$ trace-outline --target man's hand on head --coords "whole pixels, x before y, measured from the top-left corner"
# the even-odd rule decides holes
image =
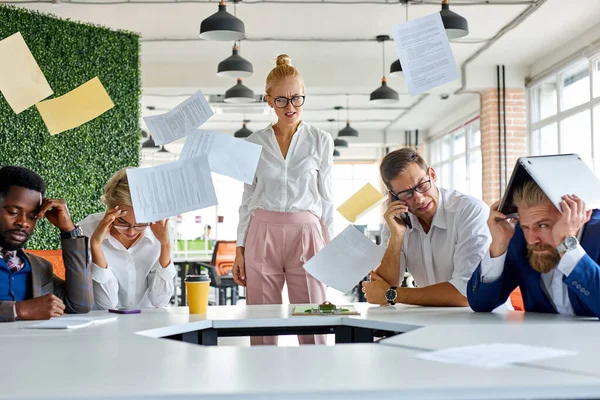
[[[586,206],[584,201],[575,195],[564,195],[560,204],[562,212],[562,214],[560,218],[552,228],[552,235],[555,247],[557,247],[564,241],[567,236],[576,236],[585,223],[587,223],[591,217],[592,210],[586,211]]]
[[[71,219],[65,199],[53,199],[45,198],[43,201],[38,214],[39,219],[46,217],[48,221],[58,228],[62,232],[68,232],[72,231],[76,228]]]

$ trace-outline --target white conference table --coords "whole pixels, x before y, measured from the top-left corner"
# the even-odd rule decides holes
[[[210,307],[207,316],[189,315],[186,307],[145,310],[140,315],[118,315],[118,321],[69,331],[55,331],[22,329],[33,322],[0,323],[0,337],[3,371],[0,375],[0,399],[279,399],[357,399],[390,397],[396,399],[583,399],[600,397],[600,374],[593,371],[592,357],[600,353],[598,320],[512,312],[492,314],[475,314],[467,308],[429,308],[398,305],[394,307],[374,307],[359,305],[361,316],[312,316],[290,317],[288,306],[232,306]],[[163,338],[209,329],[328,327],[333,326],[381,330],[407,333],[370,344],[342,344],[334,346],[266,347],[234,347],[202,346]],[[578,355],[496,369],[486,369],[438,363],[415,358],[416,354],[438,348],[499,341],[553,346],[578,350]],[[545,332],[550,333],[545,344],[540,335]],[[90,315],[107,315],[97,310]]]

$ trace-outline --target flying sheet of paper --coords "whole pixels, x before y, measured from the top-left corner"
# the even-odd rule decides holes
[[[207,121],[214,114],[210,106],[200,90],[167,113],[143,118],[154,140],[157,145],[169,143],[180,138],[184,137]]]
[[[369,183],[368,183],[359,190],[340,206],[336,210],[350,222],[353,223],[363,215],[371,210],[385,200],[386,196],[382,194]]]
[[[54,135],[75,128],[93,120],[115,106],[98,77],[95,77],[64,95],[56,98],[37,103],[36,106],[50,133]]]
[[[29,49],[20,32],[18,32],[0,41],[0,90],[14,112],[18,114],[23,111],[54,93]]]
[[[162,165],[150,168],[139,168],[127,169],[128,180],[135,216],[137,223],[146,223],[160,220],[187,212],[212,206],[218,204],[212,180],[207,155],[201,155],[194,158]]]
[[[224,134],[210,131],[200,130],[196,130],[187,136],[179,161],[184,160],[200,155],[207,155],[210,167],[212,172],[218,173],[249,184],[253,183],[254,178],[262,150],[262,146]]]
[[[349,225],[324,248],[304,264],[304,269],[321,282],[342,292],[347,293],[367,275],[372,270],[379,265],[385,252],[385,246],[378,246],[352,225]]]
[[[392,26],[392,34],[408,88],[411,95],[415,96],[435,87],[459,78],[460,74],[454,58],[444,26],[439,12]]]
[[[567,350],[519,344],[501,343],[492,343],[490,344],[482,344],[470,346],[456,347],[423,353],[418,354],[416,357],[421,359],[440,362],[444,363],[466,365],[482,368],[498,368],[517,363],[524,363],[533,361],[537,361],[550,358],[575,355],[577,353]]]

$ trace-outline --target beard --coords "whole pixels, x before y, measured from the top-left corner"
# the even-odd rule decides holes
[[[6,250],[11,251],[18,250],[24,247],[25,243],[30,239],[31,235],[23,230],[19,229],[6,229],[0,233],[0,247]],[[17,242],[9,238],[9,234],[13,232],[17,232],[21,233],[25,235],[25,239],[21,241]]]
[[[543,273],[547,273],[553,270],[558,264],[561,258],[555,248],[549,245],[545,244],[541,244],[537,245],[527,245],[528,253],[529,263],[532,268],[538,272]],[[544,250],[548,252],[540,253],[538,252]]]

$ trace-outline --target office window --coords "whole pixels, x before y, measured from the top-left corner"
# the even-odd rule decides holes
[[[600,57],[591,59],[583,59],[545,79],[541,83],[529,88],[530,108],[530,153],[536,155],[577,153],[598,174],[600,174],[600,104]]]
[[[592,145],[591,124],[590,111],[587,110],[566,119],[561,122],[561,141],[560,146],[563,153],[574,153],[579,154],[588,165],[592,166]]]
[[[593,94],[594,98],[599,97],[600,97],[600,60],[595,60],[592,65],[593,73],[594,86],[593,90]]]
[[[429,144],[429,164],[438,172],[438,185],[445,188],[452,189],[481,198],[482,194],[482,169],[479,118],[470,121],[451,132],[436,139]]]
[[[366,184],[369,183],[378,190],[382,190],[378,163],[372,162],[366,163],[338,163],[334,164],[332,172],[332,182],[335,209],[339,206]],[[356,225],[366,225],[368,230],[379,230],[383,221],[381,207],[376,207],[353,223]],[[334,230],[336,235],[348,226],[349,222],[336,211],[334,214]]]
[[[594,141],[594,167],[597,174],[600,174],[600,138],[596,137]],[[594,108],[593,117],[593,132],[600,132],[600,105]]]
[[[590,89],[589,66],[589,60],[584,60],[562,73],[562,78],[563,92],[561,97],[562,105],[561,110],[567,110],[587,102],[590,100]]]
[[[549,125],[545,126],[538,130],[533,133],[533,147],[538,149],[536,155],[546,155],[557,154],[559,146],[558,137],[558,133],[557,122]]]
[[[557,113],[558,97],[556,78],[554,78],[536,86],[531,92],[533,100],[532,103],[533,107],[532,114],[532,121],[535,122],[545,119],[554,115]]]

